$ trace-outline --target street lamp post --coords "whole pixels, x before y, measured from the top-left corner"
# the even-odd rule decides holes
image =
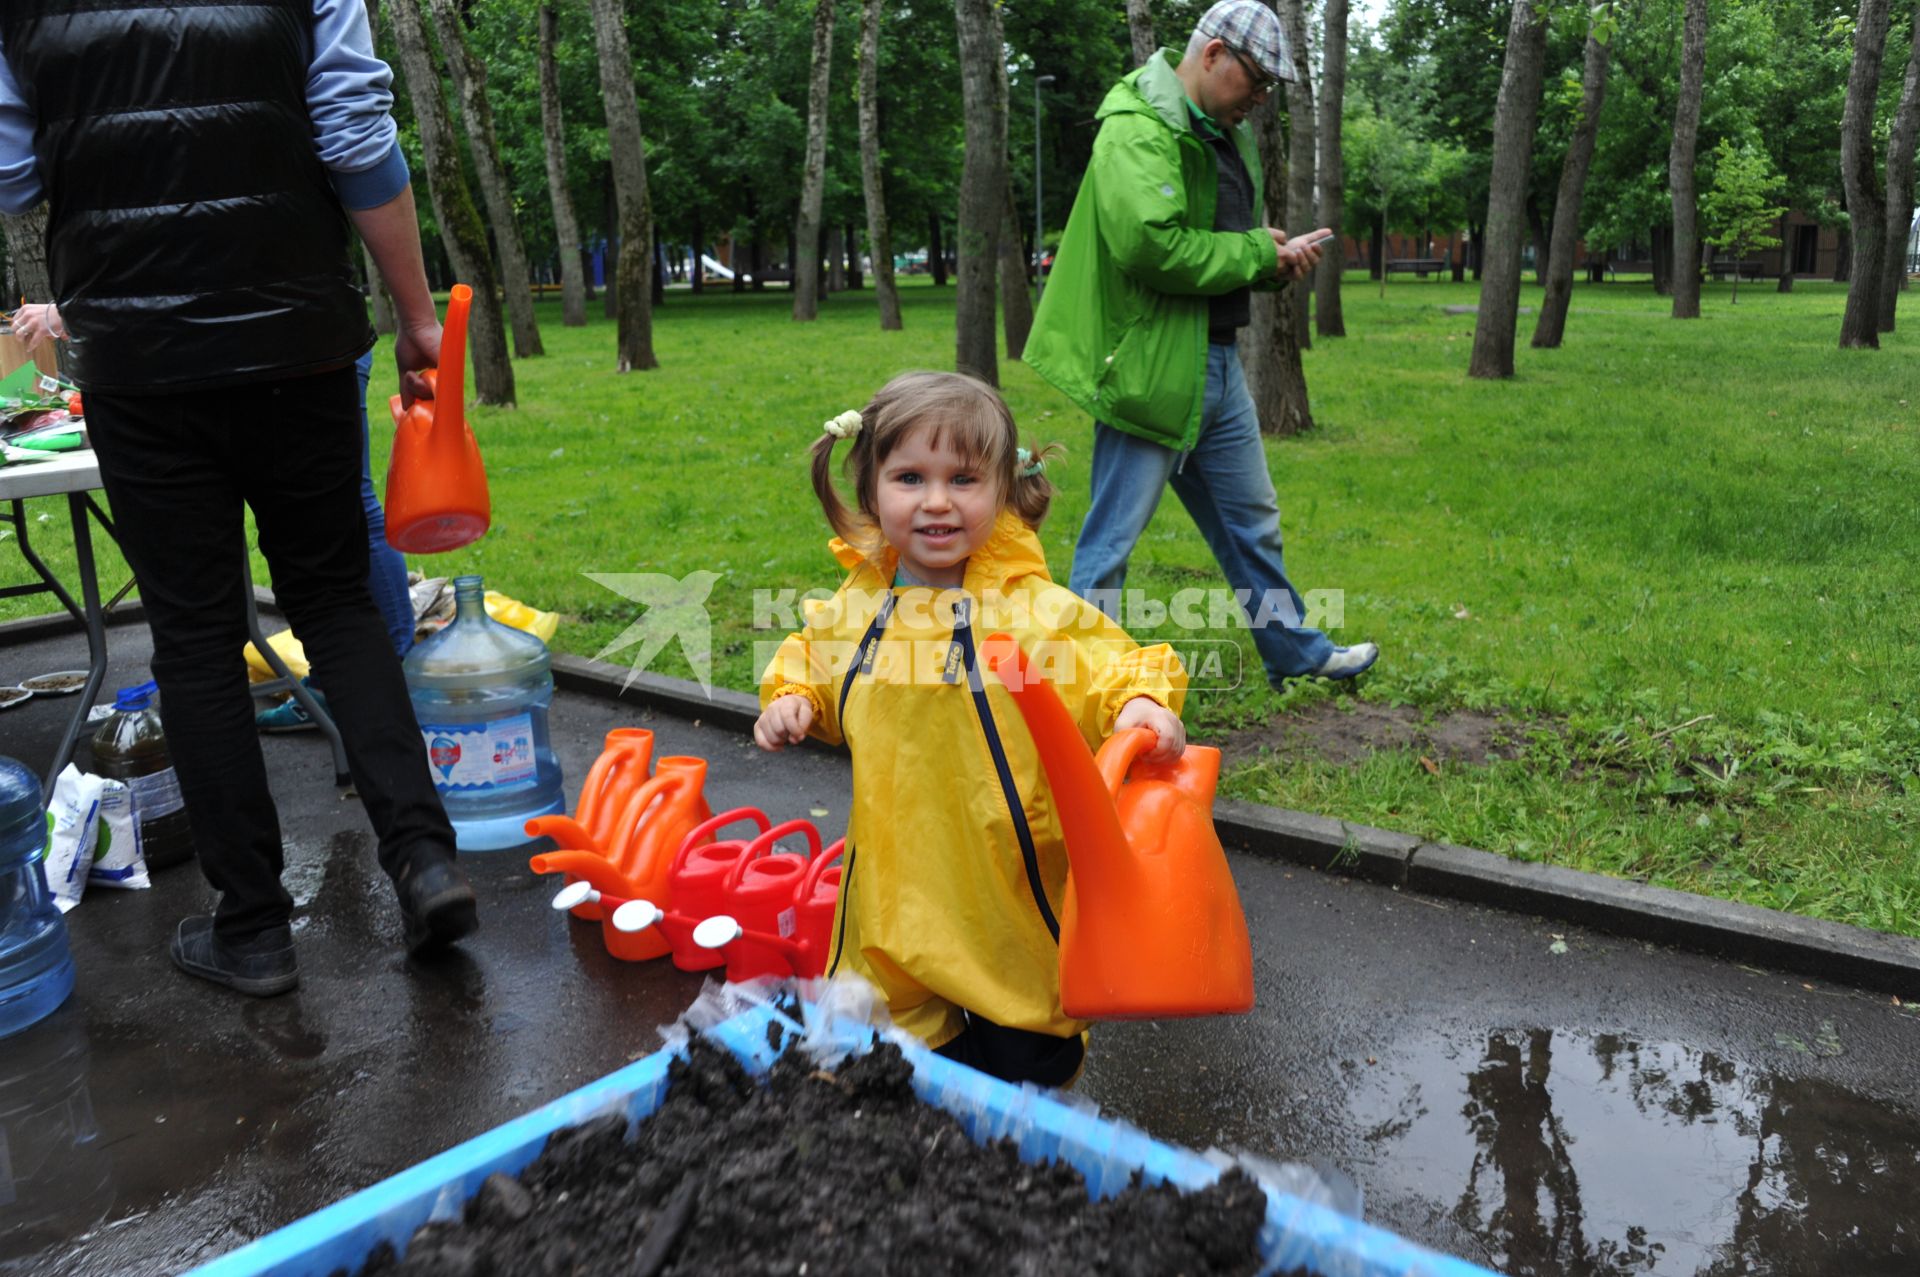
[[[1044,253],[1043,236],[1041,106],[1040,88],[1044,85],[1053,83],[1057,77],[1051,75],[1037,76],[1034,82],[1035,133],[1034,138],[1035,202],[1035,232],[1034,255],[1036,291],[1036,307],[1044,289],[1044,272],[1043,267]]]

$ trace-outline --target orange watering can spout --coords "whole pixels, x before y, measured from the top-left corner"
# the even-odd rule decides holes
[[[1026,723],[1045,770],[1065,836],[1071,873],[1061,916],[1060,965],[1063,1010],[1071,1017],[1094,1020],[1176,1017],[1244,1013],[1255,1003],[1250,942],[1233,879],[1210,816],[1219,751],[1191,745],[1175,763],[1135,762],[1155,741],[1145,728],[1116,733],[1094,757],[1063,703],[1011,637],[995,633],[981,647],[986,663],[1001,679]]]
[[[394,548],[410,553],[437,553],[460,548],[478,539],[490,526],[490,499],[478,446],[464,416],[464,368],[467,328],[473,290],[465,284],[453,286],[443,329],[439,367],[424,374],[435,396],[403,409],[398,395],[389,402],[396,426],[385,496],[387,539]]]

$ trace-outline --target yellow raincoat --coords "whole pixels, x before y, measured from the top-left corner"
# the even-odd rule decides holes
[[[1108,736],[1123,704],[1144,695],[1179,713],[1187,676],[1169,647],[1140,648],[1107,616],[1051,580],[1037,537],[1014,512],[1001,512],[985,544],[970,557],[960,591],[893,586],[898,554],[889,548],[877,566],[837,537],[829,547],[850,574],[832,600],[809,609],[804,631],[787,637],[762,678],[762,706],[785,694],[804,695],[814,707],[811,735],[830,744],[845,742],[853,755],[853,799],[829,971],[856,970],[882,991],[895,1021],[936,1048],[963,1031],[962,1007],[1007,1027],[1066,1037],[1085,1029],[1060,1006],[1057,933],[1068,865],[1063,835],[1033,742],[1007,691],[977,657],[980,642],[997,631],[1011,634],[1046,673],[1093,749]]]

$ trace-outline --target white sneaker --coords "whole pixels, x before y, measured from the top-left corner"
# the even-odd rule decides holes
[[[1378,660],[1379,652],[1378,645],[1370,641],[1347,647],[1336,647],[1333,653],[1323,664],[1312,671],[1310,676],[1337,680],[1353,678],[1371,667]]]

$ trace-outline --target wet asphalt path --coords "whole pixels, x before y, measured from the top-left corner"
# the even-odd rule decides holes
[[[1162,1139],[1332,1165],[1360,1184],[1371,1220],[1511,1273],[1910,1274],[1920,1270],[1920,1016],[1889,1000],[1541,921],[1247,859],[1234,861],[1258,961],[1259,1007],[1241,1019],[1102,1026],[1081,1092]],[[421,968],[401,957],[399,919],[358,805],[336,794],[324,745],[312,735],[265,742],[285,825],[303,983],[295,995],[251,1002],[173,973],[163,947],[175,920],[206,905],[209,890],[190,867],[164,873],[148,893],[93,892],[70,917],[80,988],[56,1018],[0,1046],[0,1274],[175,1273],[315,1209],[655,1049],[657,1033],[698,991],[701,977],[609,959],[594,929],[550,911],[551,888],[514,852],[472,857],[484,928],[459,956]],[[842,759],[812,750],[768,758],[734,735],[568,693],[556,701],[553,738],[575,788],[611,726],[644,725],[658,733],[656,752],[706,756],[713,809],[751,802],[779,820],[824,807],[823,835],[842,833],[849,773]],[[39,769],[71,700],[42,700],[0,715],[0,749]],[[85,645],[71,638],[0,647],[0,683],[81,662]],[[145,632],[137,626],[111,630],[117,683],[144,679]]]

